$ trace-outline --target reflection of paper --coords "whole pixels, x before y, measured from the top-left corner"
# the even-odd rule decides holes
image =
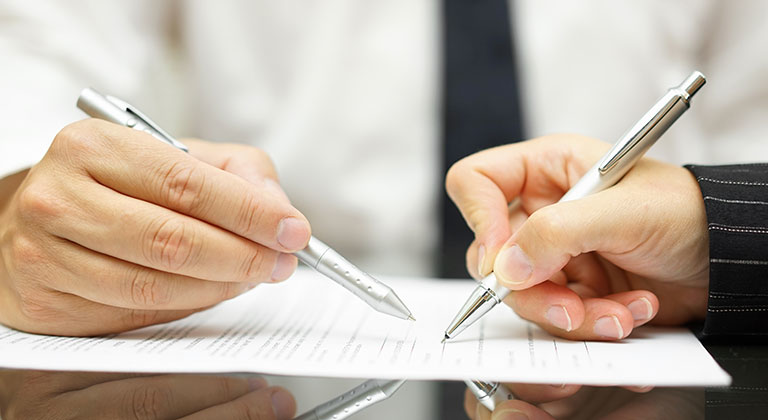
[[[521,320],[506,306],[501,305],[451,343],[441,345],[443,330],[475,285],[471,282],[416,279],[386,279],[413,312],[418,322],[402,321],[376,312],[344,290],[318,274],[310,271],[299,271],[293,278],[279,285],[262,285],[245,295],[183,320],[113,336],[98,338],[70,338],[29,335],[0,327],[0,367],[71,370],[170,372],[211,372],[246,371],[289,375],[374,378],[429,379],[456,379],[470,378],[521,382],[644,385],[726,385],[730,380],[689,331],[682,329],[640,329],[621,343],[573,342],[554,338],[538,328]]]

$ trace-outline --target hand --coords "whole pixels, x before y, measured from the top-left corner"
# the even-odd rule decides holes
[[[233,297],[262,282],[287,279],[298,263],[291,253],[305,247],[310,237],[310,227],[304,216],[292,206],[278,185],[272,164],[263,152],[247,146],[219,145],[190,140],[191,156],[139,131],[96,120],[85,120],[68,126],[57,135],[44,159],[32,168],[0,209],[0,323],[28,332],[63,335],[91,335],[117,332],[180,318]]]
[[[182,418],[190,420],[217,419],[292,419],[295,412],[296,406],[293,396],[283,388],[269,387],[263,378],[201,375],[134,375],[118,374],[28,371],[1,371],[0,376],[0,414],[4,420],[29,419],[60,419],[64,418],[153,420]]]
[[[470,273],[478,279],[493,271],[500,282],[513,291],[505,300],[520,316],[536,323],[552,334],[576,340],[615,340],[628,336],[633,328],[648,322],[665,325],[674,325],[705,317],[708,283],[708,233],[703,200],[695,178],[686,169],[644,158],[614,187],[575,201],[556,203],[560,198],[608,149],[609,145],[592,139],[571,135],[547,137],[479,152],[456,163],[447,174],[446,188],[475,234],[475,240],[467,252],[467,262]]]
[[[703,389],[663,388],[649,388],[585,387],[573,385],[505,384],[517,399],[503,402],[491,414],[470,392],[466,390],[464,405],[467,415],[473,420],[513,420],[590,419],[607,419],[628,418],[661,419],[673,418],[680,419],[696,419],[704,417]]]

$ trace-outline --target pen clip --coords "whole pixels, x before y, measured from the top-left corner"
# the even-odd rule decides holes
[[[599,174],[604,175],[608,172],[626,155],[636,146],[643,137],[642,135],[636,135],[631,137],[625,138],[615,144],[612,148],[602,159],[598,167]]]
[[[137,125],[139,121],[157,133],[151,133],[149,134],[162,137],[162,140],[183,151],[188,153],[189,151],[186,145],[178,141],[171,135],[164,130],[156,123],[134,106],[119,98],[108,95],[103,96],[111,103],[120,108],[125,112],[137,120],[136,122],[127,121],[126,125],[132,128]]]

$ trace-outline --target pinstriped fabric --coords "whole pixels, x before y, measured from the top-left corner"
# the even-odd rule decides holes
[[[687,166],[697,179],[701,188],[707,214],[710,243],[710,287],[707,316],[703,333],[710,336],[721,335],[768,335],[768,165],[764,164],[748,165],[702,166]]]

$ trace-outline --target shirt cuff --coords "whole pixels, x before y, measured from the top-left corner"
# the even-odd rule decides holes
[[[768,165],[763,164],[711,166],[686,165],[687,169],[693,173],[699,184],[706,208],[709,237],[710,276],[708,306],[703,332],[704,336],[736,335],[749,336],[768,336]]]

